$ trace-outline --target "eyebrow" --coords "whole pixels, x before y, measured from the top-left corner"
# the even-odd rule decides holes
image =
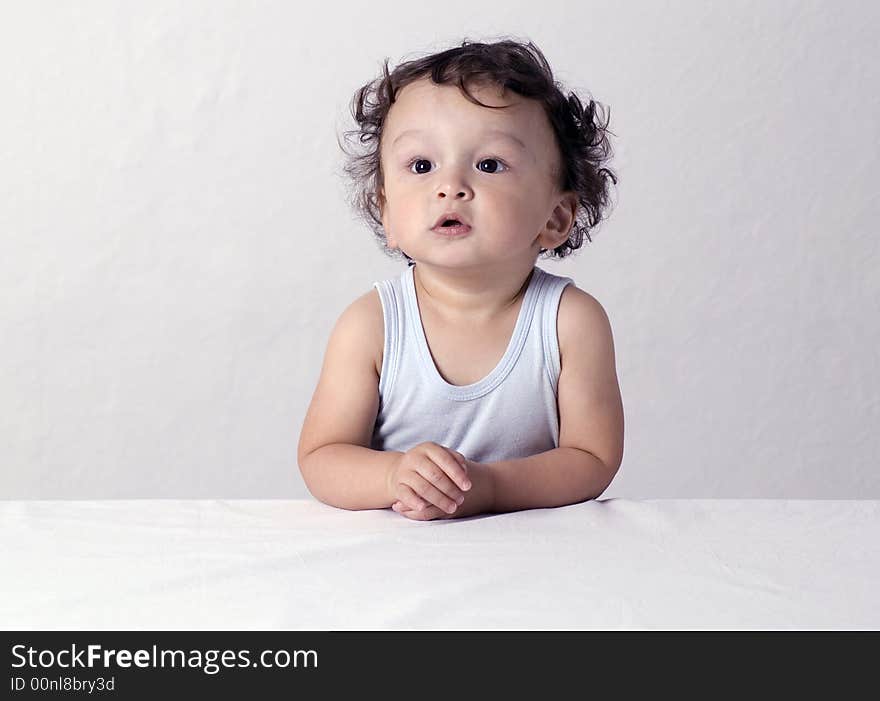
[[[491,137],[499,137],[508,139],[522,149],[527,151],[528,149],[524,142],[514,135],[508,132],[493,129],[484,132],[484,136]],[[401,138],[408,135],[413,135],[421,133],[425,133],[425,130],[419,129],[410,129],[402,132],[396,137],[392,143],[393,148]]]

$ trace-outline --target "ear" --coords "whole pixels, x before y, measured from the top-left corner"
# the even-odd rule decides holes
[[[554,208],[549,219],[540,233],[537,242],[543,249],[553,249],[564,243],[568,238],[576,217],[578,202],[577,194],[573,192],[565,192]]]
[[[384,217],[386,201],[385,197],[384,188],[380,186],[379,190],[376,194],[376,202],[380,217],[382,220],[384,226],[385,223],[385,217]]]
[[[389,219],[387,211],[384,187],[380,187],[377,196],[377,204],[381,221],[385,234],[386,241],[389,248],[392,249],[398,248],[398,246],[390,232]]]

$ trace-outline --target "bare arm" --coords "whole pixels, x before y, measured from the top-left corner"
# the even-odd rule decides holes
[[[433,506],[423,512],[392,504],[393,509],[414,520],[462,518],[487,513],[502,513],[528,509],[558,507],[595,498],[603,492],[617,471],[611,470],[590,453],[573,448],[557,448],[528,457],[488,463],[469,462],[469,475],[472,479],[473,487],[461,508],[451,515]]]
[[[373,290],[351,304],[340,316],[329,339],[320,378],[302,427],[297,456],[301,474],[311,494],[325,504],[352,510],[389,508],[397,499],[417,510],[433,503],[449,511],[464,497],[462,490],[470,490],[462,463],[465,458],[446,447],[429,442],[419,444],[404,452],[374,450],[372,438],[380,402],[378,389],[380,356],[384,341],[384,327],[381,304],[377,293]]]
[[[384,332],[381,306],[377,293],[373,290],[354,301],[339,317],[328,341],[321,374],[302,426],[297,456],[300,470],[307,487],[314,497],[327,504],[345,509],[371,509],[388,508],[393,501],[388,493],[387,476],[390,467],[402,453],[369,449],[373,429],[379,406],[377,360],[376,350],[382,347]]]
[[[624,448],[624,411],[617,377],[613,337],[609,319],[599,302],[586,292],[569,284],[563,293],[558,314],[561,369],[558,384],[558,404],[560,424],[558,448],[523,459],[498,463],[493,469],[497,486],[498,506],[510,510],[542,506],[569,504],[596,498],[608,487],[621,465]]]
[[[487,463],[491,476],[494,495],[494,510],[499,513],[526,509],[562,506],[595,498],[601,494],[612,480],[616,470],[612,470],[593,455],[580,449],[560,447],[524,458]]]
[[[560,424],[559,447],[524,458],[487,463],[494,492],[494,510],[500,512],[560,506],[597,498],[610,484],[621,465],[624,446],[624,412],[616,371],[613,335],[607,314],[595,298],[570,284],[563,293],[558,314],[558,328],[561,358],[561,371],[558,384],[558,404]]]
[[[311,493],[322,502],[336,507],[353,510],[389,508],[394,500],[389,494],[388,476],[391,466],[403,454],[396,451],[378,451],[358,445],[339,443],[323,446],[300,458],[300,469]]]

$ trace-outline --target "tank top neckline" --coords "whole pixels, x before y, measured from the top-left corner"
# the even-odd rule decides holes
[[[540,280],[543,275],[541,269],[535,266],[521,304],[515,326],[505,351],[498,363],[486,376],[474,383],[466,385],[453,385],[443,378],[432,358],[425,333],[417,298],[414,280],[414,265],[410,265],[404,272],[405,295],[411,329],[416,340],[423,367],[431,383],[448,398],[460,400],[469,400],[485,395],[499,385],[511,371],[520,355],[524,346],[537,299]]]

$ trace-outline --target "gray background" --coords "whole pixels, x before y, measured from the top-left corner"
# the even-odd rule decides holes
[[[570,277],[601,301],[612,321],[626,418],[624,465],[603,497],[880,498],[880,390],[880,259],[877,228],[880,6],[872,2],[513,2],[420,4],[337,2],[303,15],[293,3],[211,2],[17,3],[0,9],[0,498],[268,498],[308,496],[295,462],[299,432],[335,319],[352,300],[404,265],[386,257],[345,204],[337,135],[350,127],[349,99],[390,58],[393,64],[470,40],[535,40],[566,87],[611,106],[618,203],[591,243],[565,262],[537,261],[546,271]]]

